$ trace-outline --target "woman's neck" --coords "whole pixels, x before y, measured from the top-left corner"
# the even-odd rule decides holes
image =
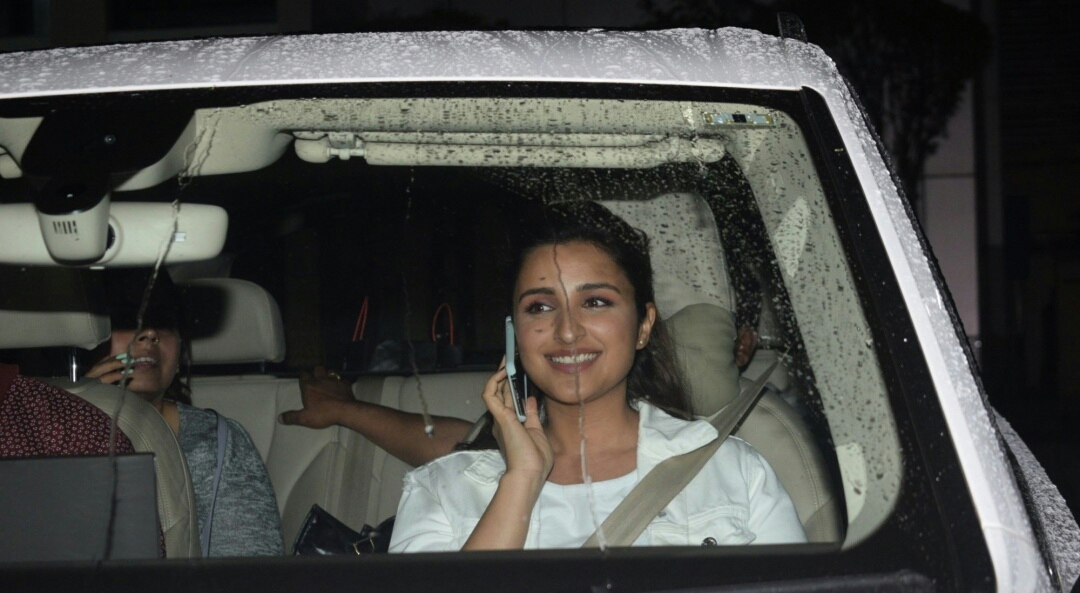
[[[581,441],[586,439],[589,454],[636,447],[638,422],[638,413],[627,404],[624,398],[606,398],[578,405],[547,404],[547,423],[545,430],[556,456],[566,453],[579,454]]]
[[[612,403],[601,400],[578,406],[548,406],[548,420],[545,430],[551,444],[555,459],[548,481],[566,485],[583,483],[587,477],[593,481],[603,481],[623,476],[635,470],[637,463],[638,413],[627,405],[624,398],[619,398]]]

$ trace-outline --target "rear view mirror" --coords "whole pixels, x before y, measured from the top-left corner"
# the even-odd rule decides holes
[[[93,267],[153,266],[164,251],[164,265],[210,259],[219,255],[224,244],[228,223],[228,215],[222,207],[202,204],[180,204],[175,206],[169,203],[112,202],[106,198],[96,205],[94,209],[107,208],[107,224],[104,253],[90,249],[79,251],[81,239],[76,235],[66,242],[68,249],[58,251],[43,236],[43,229],[53,230],[54,221],[42,218],[32,203],[0,204],[0,235],[8,238],[0,248],[0,263],[19,265],[88,265]],[[93,253],[88,257],[70,257],[80,253]],[[62,242],[66,237],[59,234],[51,238]]]

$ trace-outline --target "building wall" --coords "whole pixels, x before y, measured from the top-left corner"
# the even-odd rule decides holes
[[[978,243],[974,125],[972,95],[970,86],[956,114],[949,123],[947,135],[936,152],[928,161],[924,170],[924,200],[919,213],[926,234],[939,263],[968,336],[977,350],[980,336]]]

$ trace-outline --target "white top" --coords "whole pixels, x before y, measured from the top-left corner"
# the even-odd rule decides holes
[[[538,548],[565,548],[580,547],[581,543],[590,537],[597,527],[631,491],[638,481],[636,471],[614,479],[584,484],[561,485],[549,482],[543,487],[537,505],[545,511],[539,525]],[[648,544],[643,533],[634,544],[638,545]],[[595,518],[592,510],[595,506]]]
[[[700,545],[710,538],[719,544],[794,543],[807,541],[791,500],[766,461],[749,444],[731,436],[688,486],[652,521],[635,545]],[[456,452],[407,473],[390,548],[390,552],[459,550],[471,534],[493,496],[506,466],[498,450]],[[708,422],[679,420],[648,404],[639,404],[640,419],[636,471],[623,477],[592,484],[599,523],[603,521],[630,489],[659,462],[703,445],[716,437],[716,431]],[[566,486],[546,483],[532,514],[524,548],[579,547],[595,529],[588,498],[588,485]]]

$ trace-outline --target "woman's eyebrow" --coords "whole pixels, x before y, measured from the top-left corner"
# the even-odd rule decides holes
[[[579,285],[575,288],[575,292],[581,292],[593,290],[610,290],[618,294],[622,294],[621,290],[616,286],[610,283],[601,282],[595,283],[584,283]],[[550,287],[538,287],[524,290],[517,301],[520,302],[529,296],[536,295],[555,296],[555,291]]]
[[[554,296],[555,293],[553,289],[549,287],[538,287],[524,290],[519,297],[518,302],[530,296],[539,294],[549,296]]]
[[[608,283],[601,282],[599,283],[586,283],[579,285],[576,289],[576,291],[580,292],[592,290],[603,289],[611,290],[618,294],[622,294],[620,289],[615,285]]]

